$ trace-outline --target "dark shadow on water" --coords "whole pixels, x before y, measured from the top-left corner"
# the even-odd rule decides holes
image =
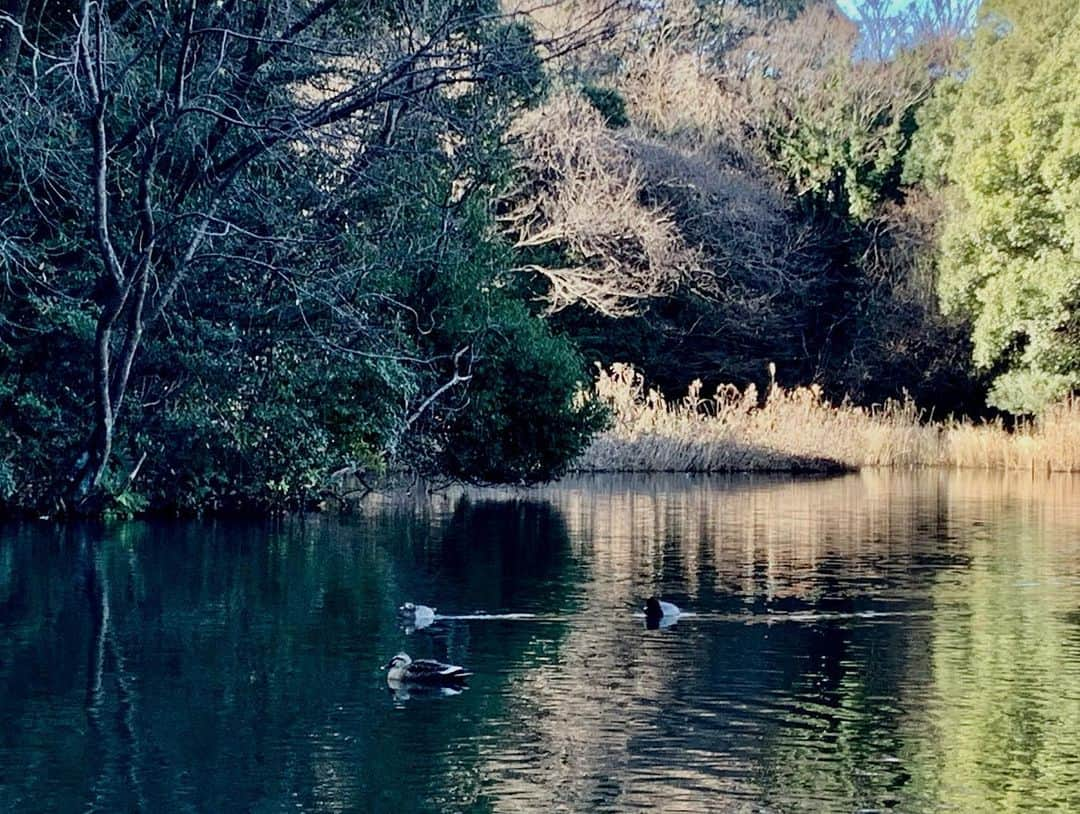
[[[560,609],[560,594],[570,554],[569,539],[564,520],[559,510],[547,502],[526,500],[490,501],[463,498],[458,504],[444,531],[441,543],[441,573],[447,580],[460,587],[465,605],[456,612],[526,612],[537,609],[548,611]]]

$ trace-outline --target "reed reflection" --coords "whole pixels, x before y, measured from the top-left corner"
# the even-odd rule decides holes
[[[812,482],[747,479],[587,478],[550,487],[542,494],[564,513],[574,547],[589,566],[577,590],[579,607],[555,662],[520,677],[522,701],[513,708],[527,723],[510,756],[504,743],[489,759],[502,800],[538,799],[556,809],[644,807],[658,798],[680,810],[716,810],[717,799],[767,801],[784,810],[912,805],[954,805],[969,811],[1015,799],[1044,805],[1075,804],[1075,765],[1066,758],[1080,749],[1075,702],[1080,686],[1076,623],[1080,581],[1062,575],[1080,573],[1078,490],[1075,478],[1030,478],[983,473],[864,473],[857,476]],[[641,637],[623,623],[633,600],[657,589],[703,614],[680,622],[677,638]],[[1016,771],[1039,778],[1041,765],[1055,774],[1045,790],[1034,779],[1013,796],[989,792]],[[520,766],[533,753],[543,756],[541,772],[500,772],[500,765]],[[1048,717],[1052,686],[1070,700]],[[981,715],[958,721],[982,697]],[[985,653],[981,666],[971,663],[973,649]],[[995,738],[991,722],[1009,733]],[[1001,671],[991,654],[1010,663]]]

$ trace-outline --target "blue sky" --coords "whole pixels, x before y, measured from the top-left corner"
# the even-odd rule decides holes
[[[857,12],[858,3],[857,0],[838,0],[838,5],[846,14],[854,19],[859,16]],[[904,8],[912,3],[912,0],[892,0],[891,5],[891,10],[895,11]]]

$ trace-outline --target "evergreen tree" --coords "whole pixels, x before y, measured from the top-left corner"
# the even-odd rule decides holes
[[[1015,412],[1035,412],[1080,384],[1080,95],[1080,17],[1074,0],[994,0],[984,10],[971,48],[969,73],[956,92],[955,104],[934,140],[949,151],[941,173],[951,185],[952,202],[944,225],[939,289],[944,308],[967,316],[973,325],[974,363],[996,375],[989,398],[993,405]]]

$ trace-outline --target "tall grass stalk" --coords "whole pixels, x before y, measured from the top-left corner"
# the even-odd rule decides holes
[[[909,398],[870,408],[828,402],[816,386],[787,389],[772,383],[763,401],[752,384],[744,390],[723,385],[709,398],[702,397],[702,383],[695,381],[682,401],[667,400],[658,390],[645,388],[643,377],[628,364],[616,364],[600,372],[593,395],[611,408],[614,426],[597,438],[575,466],[580,471],[661,471],[706,472],[767,470],[780,471],[939,466],[1044,471],[1080,471],[1080,399],[1071,398],[1053,407],[1037,419],[1023,422],[1010,431],[999,421],[980,423],[953,419],[934,421]]]

